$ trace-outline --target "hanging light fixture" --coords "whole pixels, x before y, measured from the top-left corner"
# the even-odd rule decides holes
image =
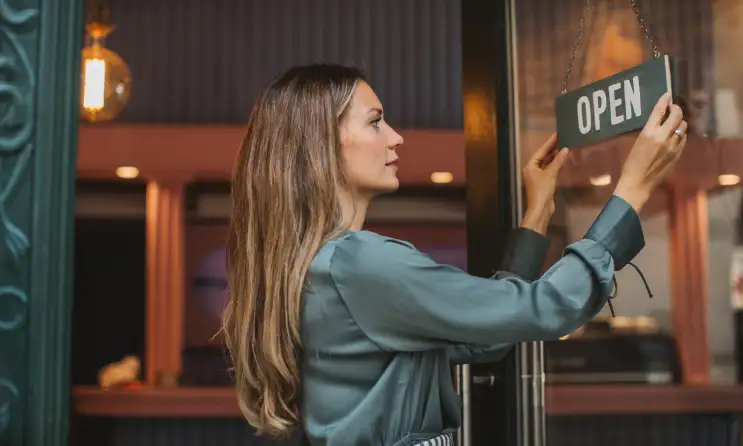
[[[108,10],[104,0],[90,0],[89,5],[86,45],[82,52],[80,113],[82,118],[90,122],[108,121],[115,118],[125,107],[130,97],[131,81],[129,68],[123,59],[114,52],[105,47],[105,40],[114,28],[110,23]]]

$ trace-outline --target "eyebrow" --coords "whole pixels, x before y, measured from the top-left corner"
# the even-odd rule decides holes
[[[383,111],[381,108],[373,107],[371,108],[370,108],[368,112],[371,113],[375,113],[381,116],[383,115]]]

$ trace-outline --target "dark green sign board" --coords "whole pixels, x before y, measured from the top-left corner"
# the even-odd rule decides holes
[[[559,147],[578,148],[609,139],[622,134],[643,128],[656,103],[664,93],[669,92],[675,95],[675,82],[676,75],[672,58],[664,55],[629,69],[562,95],[556,99],[556,113],[558,140]]]

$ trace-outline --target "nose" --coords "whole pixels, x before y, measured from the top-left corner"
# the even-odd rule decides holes
[[[389,144],[388,144],[390,149],[395,149],[400,146],[404,143],[404,141],[403,137],[394,130],[395,129],[390,128],[391,134],[389,140]]]

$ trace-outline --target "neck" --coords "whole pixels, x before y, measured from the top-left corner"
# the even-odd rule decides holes
[[[362,229],[365,219],[368,207],[371,199],[360,194],[355,194],[348,192],[343,192],[339,199],[341,206],[342,215],[344,223],[350,231],[358,231]]]

